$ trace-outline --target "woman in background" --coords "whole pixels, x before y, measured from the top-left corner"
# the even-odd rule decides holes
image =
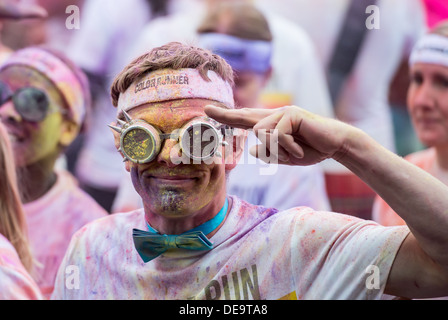
[[[407,97],[407,103],[413,126],[419,140],[429,148],[408,155],[406,159],[434,176],[444,183],[448,185],[448,19],[439,24],[419,41],[414,49],[410,59],[410,84]],[[373,219],[381,224],[389,226],[396,225],[402,225],[406,223],[378,196],[374,202]]]
[[[57,271],[73,234],[88,222],[108,214],[99,204],[78,186],[78,181],[66,170],[57,166],[57,162],[77,136],[84,126],[90,103],[88,84],[85,76],[80,69],[63,54],[54,50],[41,47],[29,47],[15,52],[0,66],[0,119],[8,132],[15,158],[15,163],[19,177],[19,188],[28,227],[28,234],[34,257],[39,263],[31,274],[45,297],[49,297],[52,293]]]
[[[0,299],[41,299],[42,297],[39,289],[37,285],[28,273],[32,269],[33,261],[27,238],[25,217],[20,200],[18,191],[14,161],[8,135],[2,123],[0,121]]]

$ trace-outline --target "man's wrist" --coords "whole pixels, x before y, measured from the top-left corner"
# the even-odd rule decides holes
[[[354,173],[358,175],[365,171],[370,166],[372,158],[381,146],[372,138],[358,128],[352,128],[347,134],[339,150],[334,155],[332,158],[346,167]]]

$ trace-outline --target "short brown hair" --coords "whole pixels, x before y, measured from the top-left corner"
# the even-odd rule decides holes
[[[273,37],[267,20],[261,11],[259,10],[253,5],[249,3],[245,3],[223,2],[211,9],[200,25],[197,30],[198,33],[222,33],[244,39],[251,40],[272,41]]]
[[[204,49],[175,42],[171,42],[163,46],[155,48],[149,52],[142,55],[135,59],[122,70],[115,78],[111,87],[111,96],[113,105],[117,106],[120,93],[125,92],[133,82],[150,72],[162,69],[175,69],[190,68],[197,69],[200,73],[204,80],[209,81],[207,75],[207,71],[213,71],[225,81],[229,83],[233,88],[234,82],[234,77],[232,68],[227,63],[224,59],[213,53]]]

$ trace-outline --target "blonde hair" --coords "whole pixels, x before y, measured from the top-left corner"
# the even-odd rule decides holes
[[[0,121],[0,233],[8,239],[15,248],[22,263],[29,272],[33,266],[33,260],[28,242],[26,222],[25,216],[19,194],[13,154],[6,129]]]

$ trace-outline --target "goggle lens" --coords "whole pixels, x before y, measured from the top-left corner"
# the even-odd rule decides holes
[[[151,161],[147,159],[152,159],[155,152],[155,143],[153,135],[146,130],[142,128],[133,128],[124,134],[122,141],[122,147],[123,151],[131,161],[139,163],[144,162]]]
[[[156,157],[160,150],[163,140],[168,139],[174,139],[178,140],[182,153],[192,160],[199,161],[204,161],[209,159],[216,155],[221,156],[218,151],[220,144],[223,144],[221,131],[211,124],[200,120],[195,120],[187,124],[181,129],[170,134],[162,134],[159,130],[143,120],[136,120],[127,125],[123,128],[111,127],[120,133],[120,148],[128,160],[137,163],[146,163],[151,161]]]
[[[49,106],[49,100],[46,94],[42,90],[32,87],[28,87],[22,88],[13,93],[11,89],[4,83],[0,81],[0,102],[2,105],[11,98],[14,106],[14,107],[19,115],[25,120],[31,122],[38,122],[44,120],[48,112]]]
[[[218,147],[219,139],[216,129],[209,125],[202,123],[198,123],[200,124],[195,124],[187,128],[183,137],[182,142],[182,150],[188,152],[188,156],[193,159],[207,159],[213,156],[215,152]]]
[[[33,122],[38,122],[43,120],[46,116],[48,111],[49,103],[48,99],[45,93],[39,89],[33,88],[25,88],[18,91],[13,95],[12,100],[15,107],[17,111],[25,120]]]

